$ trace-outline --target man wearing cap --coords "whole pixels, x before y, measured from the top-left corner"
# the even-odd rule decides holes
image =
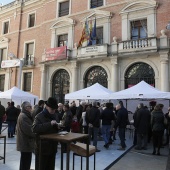
[[[47,101],[45,103],[46,105],[43,111],[38,114],[35,118],[32,127],[32,131],[36,134],[36,138],[35,159],[35,169],[37,170],[54,170],[55,168],[55,158],[57,150],[57,144],[55,141],[43,140],[42,143],[41,168],[39,166],[39,136],[44,134],[48,134],[57,133],[59,128],[57,122],[59,123],[59,120],[57,115],[56,112],[57,107],[58,107],[56,98],[50,97],[49,97]]]

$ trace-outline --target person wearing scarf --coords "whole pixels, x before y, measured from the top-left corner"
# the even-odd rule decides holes
[[[22,105],[22,110],[20,114],[19,115],[17,123],[17,151],[20,151],[21,153],[20,162],[20,166],[19,170],[30,170],[31,163],[32,157],[32,153],[34,150],[34,140],[35,136],[31,129],[33,121],[31,114],[32,108],[31,104],[29,102],[25,101]]]

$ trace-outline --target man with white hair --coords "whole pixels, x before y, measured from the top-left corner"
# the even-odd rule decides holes
[[[59,121],[61,121],[63,117],[64,114],[63,105],[62,103],[58,103],[58,109],[56,110],[57,116],[58,114]]]

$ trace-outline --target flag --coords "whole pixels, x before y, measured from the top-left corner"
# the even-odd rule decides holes
[[[92,20],[90,23],[90,32],[89,39],[90,37],[88,45],[95,45],[96,43],[96,17],[94,23],[93,29],[92,26]]]
[[[92,45],[96,45],[96,37],[97,39],[96,32],[96,17],[95,19],[94,26],[92,32]]]
[[[88,46],[91,45],[92,45],[92,18],[90,21],[89,34],[89,39]]]
[[[89,39],[89,31],[87,19],[86,19],[83,29],[81,38],[80,38],[77,48],[84,46],[87,46],[87,42]]]

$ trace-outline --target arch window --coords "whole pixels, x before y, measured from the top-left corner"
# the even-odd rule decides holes
[[[153,68],[149,65],[145,63],[137,63],[133,64],[133,65],[129,67],[125,74],[125,89],[131,87],[136,84],[143,80],[147,83],[153,86],[154,88],[155,86],[155,74]]]
[[[63,69],[60,69],[60,70],[56,72],[53,78],[52,87],[53,91],[52,92],[52,96],[56,98],[58,103],[61,102],[59,103],[64,103],[64,100],[65,94],[69,93],[70,83],[70,77],[67,71]]]
[[[100,66],[97,66],[93,67],[87,71],[85,78],[85,87],[88,87],[96,83],[98,83],[107,88],[108,84],[107,79],[108,77],[106,72],[105,69],[104,69]]]

